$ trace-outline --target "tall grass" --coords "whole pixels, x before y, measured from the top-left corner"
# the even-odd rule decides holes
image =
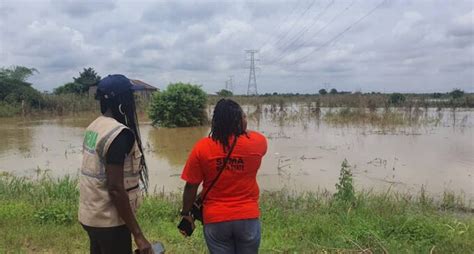
[[[392,105],[389,100],[390,94],[382,94],[378,93],[370,94],[365,94],[357,93],[355,94],[315,95],[305,94],[270,95],[250,96],[233,96],[232,99],[243,105],[252,105],[256,106],[267,105],[271,105],[276,107],[295,103],[302,104],[318,104],[317,108],[326,107],[333,108],[337,107],[354,108],[365,108],[371,110],[378,108],[382,108],[393,107],[411,109],[418,108],[474,108],[474,94],[466,94],[460,98],[454,99],[447,96],[433,100],[432,95],[424,94],[406,94],[406,100],[396,105]],[[74,114],[79,112],[90,111],[98,112],[99,106],[97,102],[93,97],[85,95],[65,94],[61,95],[47,94],[42,94],[39,104],[33,107],[28,105],[0,103],[0,117],[5,117],[26,114],[24,115],[40,114],[61,115]],[[137,98],[138,108],[139,112],[145,112],[149,105],[149,101]],[[209,94],[208,101],[209,106],[215,105],[221,97]]]
[[[314,252],[421,253],[472,253],[474,249],[474,212],[452,193],[447,193],[442,200],[436,201],[422,190],[418,196],[396,193],[375,193],[363,191],[354,192],[350,168],[346,162],[342,168],[336,195],[325,191],[299,193],[285,190],[262,193],[260,197],[262,229],[261,253],[310,253]],[[32,252],[65,253],[87,253],[88,241],[85,233],[76,220],[78,196],[77,180],[72,178],[54,179],[46,177],[35,181],[9,176],[0,176],[0,253]],[[206,253],[206,248],[200,225],[193,236],[185,239],[177,232],[176,225],[179,219],[177,215],[181,204],[180,193],[174,194],[155,193],[145,197],[138,214],[138,219],[147,237],[152,241],[160,241],[164,243],[169,253]]]
[[[381,93],[367,94],[356,93],[354,94],[317,95],[303,94],[273,95],[247,96],[233,96],[232,99],[243,105],[255,105],[260,104],[277,105],[283,103],[287,104],[294,103],[299,103],[318,102],[320,107],[338,107],[381,108],[390,107],[413,108],[417,107],[424,108],[430,107],[433,108],[474,108],[474,94],[467,94],[460,98],[454,99],[446,96],[442,98],[434,99],[430,94],[405,94],[406,100],[399,104],[395,105],[390,104],[390,94],[379,94]],[[219,96],[210,95],[208,100],[210,105],[215,105],[220,98]]]

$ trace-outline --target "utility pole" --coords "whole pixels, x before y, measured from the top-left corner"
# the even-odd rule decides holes
[[[233,92],[234,87],[233,82],[233,78],[234,76],[232,75],[227,76],[229,77],[229,79],[225,81],[225,90],[232,92]]]
[[[250,61],[249,72],[249,77],[248,86],[247,95],[258,95],[257,84],[256,80],[255,67],[255,62],[258,61],[259,61],[259,59],[255,59],[255,53],[258,53],[258,50],[247,50],[245,51],[250,57],[251,58],[246,60],[249,61]]]

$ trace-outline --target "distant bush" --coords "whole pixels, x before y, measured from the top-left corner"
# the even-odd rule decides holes
[[[326,95],[327,94],[327,90],[325,89],[320,89],[319,92],[320,95]]]
[[[392,105],[398,106],[402,104],[402,103],[406,101],[406,97],[402,94],[398,93],[394,93],[389,96],[389,103]]]
[[[334,95],[337,94],[338,94],[338,93],[337,89],[333,88],[332,88],[329,93]]]
[[[154,93],[148,113],[150,118],[153,122],[153,124],[165,127],[185,127],[202,125],[206,122],[207,118],[205,110],[206,106],[207,96],[200,86],[194,85],[187,83],[175,83],[168,86],[166,90]]]
[[[216,94],[221,97],[229,97],[233,96],[233,93],[231,91],[224,89],[221,90],[216,93]]]
[[[80,84],[74,82],[70,82],[65,84],[62,86],[58,87],[54,89],[54,94],[58,95],[63,94],[79,94],[83,93],[83,86]]]
[[[450,95],[453,99],[457,99],[463,97],[464,95],[464,91],[463,91],[459,89],[455,89],[449,93]]]

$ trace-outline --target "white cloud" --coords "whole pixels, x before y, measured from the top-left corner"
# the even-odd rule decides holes
[[[408,1],[390,1],[341,36],[337,36],[381,1],[356,1],[343,15],[337,16],[351,2],[338,0],[325,11],[331,0],[317,0],[312,8],[302,15],[312,1],[158,1],[40,0],[36,1],[2,0],[0,6],[0,55],[3,65],[23,65],[37,68],[41,72],[31,80],[37,88],[51,90],[55,87],[69,81],[85,67],[92,66],[103,76],[112,73],[120,73],[161,86],[173,81],[190,81],[202,84],[205,89],[212,92],[222,88],[228,75],[234,75],[238,93],[246,91],[248,74],[245,49],[264,47],[258,56],[260,60],[257,80],[260,92],[315,92],[325,83],[330,83],[340,90],[416,91],[421,92],[448,91],[457,87],[474,92],[473,62],[474,54],[474,2],[461,0],[448,3],[440,0]]]

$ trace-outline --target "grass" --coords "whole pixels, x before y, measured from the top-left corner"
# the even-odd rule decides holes
[[[474,108],[474,94],[470,93],[455,99],[446,94],[439,98],[433,98],[433,94],[405,94],[406,99],[402,102],[397,104],[390,103],[390,94],[373,93],[369,94],[355,93],[351,94],[320,95],[314,94],[268,94],[256,96],[246,96],[240,95],[229,97],[242,105],[252,105],[256,106],[267,105],[278,106],[298,103],[299,104],[316,104],[318,108],[323,107],[335,108],[339,107],[354,108],[362,108],[372,110],[378,108],[394,107],[407,109],[420,108]],[[68,94],[59,95],[49,94],[42,94],[40,105],[31,106],[13,105],[2,102],[0,105],[0,117],[8,117],[22,115],[62,115],[73,114],[81,112],[99,111],[99,107],[97,102],[92,96]],[[145,112],[150,101],[144,101],[138,100],[138,111]],[[208,95],[208,105],[213,106],[221,97],[214,95]]]
[[[4,102],[0,102],[0,117],[11,117],[16,115],[19,114],[20,111],[19,108],[12,105],[8,104]]]
[[[333,195],[327,192],[309,193],[295,193],[282,190],[275,192],[263,192],[261,196],[262,234],[261,253],[353,252],[431,253],[472,253],[474,249],[474,212],[451,193],[447,193],[443,199],[437,202],[423,192],[417,197],[404,194],[392,193],[375,194],[368,192],[355,192],[355,196],[348,194],[349,200],[342,195]],[[33,181],[4,174],[0,179],[0,253],[87,253],[88,241],[85,233],[76,220],[78,197],[77,180],[67,177],[60,179],[54,179],[46,177]],[[163,242],[169,253],[206,253],[206,248],[200,225],[193,236],[185,239],[175,230],[178,221],[177,212],[180,207],[180,194],[161,194],[147,196],[139,210],[138,220],[149,240]],[[338,189],[340,193],[348,193],[352,187],[350,172],[342,170]]]
[[[370,110],[363,108],[342,108],[338,109],[330,109],[324,116],[324,120],[329,123],[339,125],[351,124],[362,125],[369,124],[373,126],[392,126],[415,125],[420,125],[439,121],[442,119],[437,119],[433,117],[428,117],[424,115],[424,111],[418,108],[414,109],[400,110],[396,109],[386,108],[379,110]]]
[[[270,95],[268,94],[256,96],[244,96],[240,95],[229,97],[242,105],[256,105],[260,104],[275,105],[298,103],[316,103],[321,107],[339,107],[381,108],[389,107],[410,108],[418,107],[423,108],[431,107],[432,108],[474,108],[474,94],[465,94],[463,97],[454,99],[445,94],[442,98],[433,98],[431,94],[403,94],[406,98],[403,102],[396,104],[390,103],[390,94],[375,93],[371,94],[353,93],[355,94],[337,94],[333,95],[329,94],[325,95],[311,94],[282,94]],[[220,98],[220,96],[210,95],[207,102],[211,105],[215,105]]]

